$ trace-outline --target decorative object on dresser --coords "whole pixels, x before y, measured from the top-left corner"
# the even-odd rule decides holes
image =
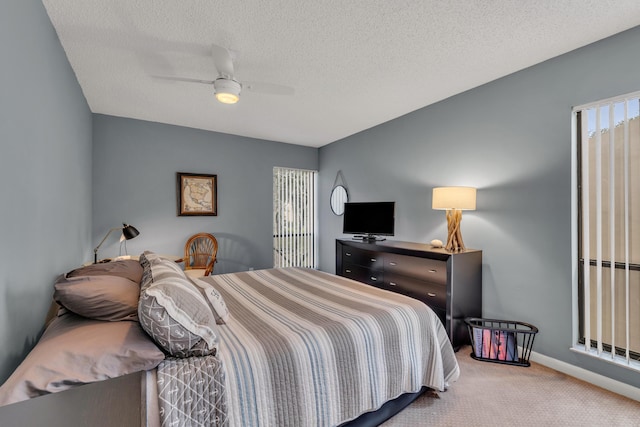
[[[217,216],[217,175],[200,174],[177,172],[177,180],[178,216]]]
[[[100,247],[111,233],[116,230],[122,230],[122,235],[121,239],[128,240],[132,239],[139,235],[139,231],[131,225],[123,223],[123,227],[117,227],[110,229],[94,250],[94,263],[98,263],[97,253]]]
[[[433,239],[430,243],[433,248],[441,248],[443,247],[443,243],[441,240],[437,239]]]
[[[439,210],[446,210],[447,225],[448,229],[447,243],[445,247],[447,251],[457,252],[465,250],[460,227],[462,216],[462,210],[476,210],[476,189],[471,187],[438,187],[433,189],[432,200],[432,209]]]
[[[396,241],[374,242],[360,242],[344,239],[336,239],[336,274],[378,287],[400,293],[420,300],[432,308],[442,322],[454,348],[470,343],[470,339],[465,321],[466,317],[481,317],[482,307],[482,251],[471,249],[455,253],[451,253],[444,249],[433,248],[427,244]]]

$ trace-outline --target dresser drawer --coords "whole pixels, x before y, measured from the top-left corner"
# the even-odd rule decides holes
[[[344,264],[353,264],[363,266],[368,268],[381,270],[383,266],[383,258],[382,254],[371,251],[347,247],[343,247],[342,252]]]
[[[384,288],[413,297],[422,301],[431,306],[446,310],[446,286],[441,284],[434,283],[421,280],[415,278],[397,274],[385,272]]]
[[[456,351],[464,344],[470,344],[469,335],[464,322],[464,317],[482,317],[482,251],[471,249],[458,253],[451,253],[439,248],[433,248],[429,245],[413,242],[383,241],[372,243],[359,242],[352,239],[336,239],[336,274],[347,277],[372,286],[412,297],[423,302],[431,308],[441,320]]]
[[[446,285],[447,276],[446,265],[446,261],[442,261],[417,257],[411,256],[392,254],[384,254],[384,268],[385,272],[396,273],[400,273],[403,275],[413,277],[433,283]]]
[[[369,284],[373,284],[379,286],[383,283],[383,275],[381,271],[373,270],[359,265],[351,264],[346,264],[343,268],[341,275],[348,278],[365,283]]]

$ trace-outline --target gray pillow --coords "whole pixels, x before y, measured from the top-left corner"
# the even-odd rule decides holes
[[[153,343],[136,322],[127,321],[109,322],[87,319],[71,313],[67,313],[53,320],[37,344],[0,389],[0,405],[8,404],[50,393],[65,390],[77,385],[113,378],[131,373],[155,368],[164,358],[163,352]]]
[[[96,276],[80,276],[70,277],[60,276],[54,286],[54,300],[63,307],[77,314],[91,319],[111,321],[132,320],[138,320],[138,302],[140,290],[139,284],[123,277],[106,275],[98,275]]]
[[[142,269],[141,280],[141,289],[144,289],[152,283],[165,277],[177,277],[187,279],[187,277],[181,267],[174,261],[169,260],[149,251],[145,251],[139,258],[139,263]],[[153,268],[150,267],[153,263]]]
[[[143,273],[143,288],[140,295],[138,310],[138,316],[142,327],[165,352],[176,357],[202,356],[215,353],[218,340],[218,332],[216,328],[216,319],[213,309],[199,287],[195,286],[178,267],[176,271],[173,261],[154,257],[146,252],[141,259],[141,263],[145,269]]]
[[[92,264],[72,270],[65,275],[68,277],[106,275],[117,276],[126,278],[136,283],[140,284],[143,270],[138,260],[119,260],[105,263]]]

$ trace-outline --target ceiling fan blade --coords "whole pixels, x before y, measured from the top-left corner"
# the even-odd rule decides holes
[[[242,88],[252,92],[269,94],[278,95],[295,95],[295,89],[291,87],[277,84],[258,82],[242,82]]]
[[[213,44],[211,50],[215,66],[221,76],[223,77],[232,79],[234,75],[234,69],[233,62],[231,54],[229,50],[223,47]]]
[[[155,78],[164,80],[177,81],[205,84],[213,84],[213,80],[206,80],[190,78],[179,77],[163,76],[152,76]]]

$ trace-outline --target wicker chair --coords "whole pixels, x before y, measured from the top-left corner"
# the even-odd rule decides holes
[[[185,273],[191,277],[204,276],[210,275],[213,271],[218,249],[218,244],[216,239],[212,234],[206,233],[199,233],[190,237],[187,241],[184,248],[184,256],[183,260],[185,268]]]

